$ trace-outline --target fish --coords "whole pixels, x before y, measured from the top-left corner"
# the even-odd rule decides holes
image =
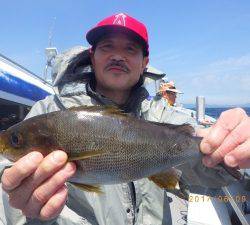
[[[134,117],[113,106],[80,106],[44,114],[32,117],[17,124],[0,133],[0,154],[14,162],[32,151],[39,151],[45,156],[55,150],[59,149],[65,151],[68,156],[68,161],[72,161],[76,163],[77,170],[75,174],[70,180],[71,183],[84,190],[101,193],[100,185],[106,185],[131,182],[143,178],[147,178],[160,187],[170,190],[175,190],[178,186],[181,177],[183,176],[191,180],[191,185],[197,185],[202,186],[202,173],[193,178],[191,166],[202,165],[202,154],[200,151],[200,146],[201,138],[195,136],[193,127],[188,124],[178,125],[168,124],[148,121]],[[241,175],[237,169],[219,165],[219,169],[207,168],[206,175],[210,169],[213,175],[211,183],[206,182],[205,187],[217,188],[231,184],[232,182],[240,179]],[[223,176],[217,175],[219,170]],[[209,176],[205,176],[206,181]]]

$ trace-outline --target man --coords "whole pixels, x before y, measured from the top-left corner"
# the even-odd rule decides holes
[[[21,159],[10,168],[5,170],[2,177],[2,186],[9,197],[9,200],[4,192],[2,208],[6,215],[1,215],[1,220],[9,224],[36,224],[107,224],[111,225],[140,224],[148,225],[171,224],[171,217],[166,192],[159,188],[145,178],[128,184],[108,185],[102,187],[104,194],[100,195],[81,191],[70,185],[65,186],[65,182],[74,175],[76,169],[74,164],[67,161],[67,155],[60,151],[55,151],[44,158],[40,153],[34,151]],[[116,105],[124,110],[142,118],[162,122],[182,123],[187,122],[194,123],[193,119],[177,113],[169,115],[165,113],[164,109],[156,102],[146,100],[147,96],[145,89],[141,87],[142,81],[142,74],[148,62],[149,49],[147,31],[145,26],[134,18],[122,13],[107,18],[102,21],[94,28],[87,33],[87,40],[92,46],[90,53],[91,63],[95,73],[86,84],[71,77],[66,71],[60,79],[55,79],[56,90],[60,95],[49,97],[35,104],[28,117],[65,108],[82,105],[92,105],[109,104]],[[250,167],[249,139],[250,121],[243,109],[234,109],[223,113],[216,124],[212,128],[196,131],[204,138],[201,144],[201,150],[209,156],[204,157],[204,163],[209,166],[213,166],[223,160],[230,166]],[[24,218],[21,214],[26,215],[28,219]],[[8,200],[12,207],[8,207]],[[57,77],[62,75],[58,72]]]
[[[174,106],[176,100],[177,94],[182,94],[182,92],[177,89],[176,89],[175,85],[173,81],[169,81],[171,82],[161,83],[159,92],[161,93],[162,97],[166,100],[168,105],[170,106]]]

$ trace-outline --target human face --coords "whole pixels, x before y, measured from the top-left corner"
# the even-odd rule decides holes
[[[176,93],[175,92],[167,91],[167,95],[168,101],[170,105],[174,105],[176,100]]]
[[[141,45],[140,45],[135,41],[127,35],[123,33],[112,33],[101,40],[97,44],[95,50],[91,54],[91,59],[92,63],[95,73],[95,77],[97,82],[97,86],[107,90],[116,91],[129,91],[138,81],[142,73],[148,62],[148,57],[144,57]]]

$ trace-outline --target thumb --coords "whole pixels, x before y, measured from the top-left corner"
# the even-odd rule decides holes
[[[212,127],[208,127],[210,128],[197,128],[196,131],[196,136],[202,137],[206,137],[210,132]]]

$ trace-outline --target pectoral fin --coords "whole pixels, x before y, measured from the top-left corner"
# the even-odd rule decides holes
[[[86,159],[93,157],[103,155],[101,154],[105,154],[106,153],[102,150],[96,150],[94,151],[83,151],[79,153],[71,154],[69,155],[68,160],[69,161],[76,161]]]
[[[171,190],[178,189],[178,184],[180,179],[181,173],[179,170],[172,168],[166,171],[153,175],[149,177],[149,180],[152,180],[155,184],[161,188]]]
[[[164,189],[169,192],[170,192],[179,197],[186,200],[188,199],[188,193],[187,191],[180,181],[182,172],[180,170],[173,168],[172,168],[165,171],[154,175],[149,177],[149,180],[153,181],[156,185],[163,189]]]
[[[103,194],[103,191],[102,191],[100,186],[89,185],[87,184],[83,184],[72,182],[70,181],[71,184],[84,191],[90,192],[94,192],[98,194]]]

